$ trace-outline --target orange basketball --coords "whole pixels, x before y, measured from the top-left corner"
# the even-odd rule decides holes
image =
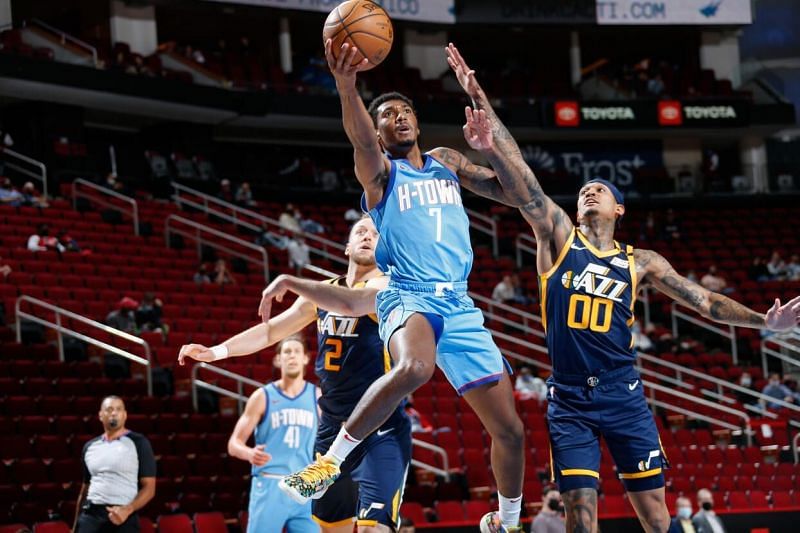
[[[340,4],[331,11],[325,23],[323,33],[323,44],[328,39],[332,39],[332,53],[336,58],[341,51],[341,46],[346,42],[351,46],[355,46],[359,51],[353,60],[353,64],[360,63],[365,56],[369,62],[369,68],[375,67],[385,59],[391,48],[393,41],[393,29],[391,21],[385,10],[380,6],[368,0],[350,0]]]

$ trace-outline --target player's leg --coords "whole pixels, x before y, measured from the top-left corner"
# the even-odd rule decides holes
[[[594,533],[598,531],[598,508],[597,504],[598,494],[596,489],[590,488],[581,488],[577,489],[572,489],[561,493],[565,508],[566,527],[566,531],[581,533]]]
[[[322,533],[352,533],[358,507],[358,483],[352,479],[352,469],[360,460],[363,455],[361,448],[357,448],[340,467],[340,475],[332,486],[331,485],[321,498],[312,501],[312,517],[320,526]],[[315,453],[323,453],[327,451],[339,432],[340,425],[332,421],[326,421],[324,417],[319,424],[315,444]]]
[[[291,515],[300,505],[290,500],[287,496],[277,489],[278,480],[260,476],[252,477],[248,516],[248,533],[282,533],[284,524]],[[310,520],[310,504],[308,510],[308,516]]]
[[[659,488],[634,492],[629,491],[628,496],[645,531],[649,533],[666,533],[669,529],[671,521],[668,509],[665,500],[665,488],[662,486]]]

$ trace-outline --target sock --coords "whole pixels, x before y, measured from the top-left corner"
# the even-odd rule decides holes
[[[349,435],[343,424],[337,436],[325,456],[335,461],[337,465],[341,464],[346,459],[350,452],[358,446],[362,442]]]
[[[519,525],[519,520],[521,509],[522,494],[515,498],[507,498],[498,492],[499,506],[499,516],[501,523],[505,526],[515,526]]]

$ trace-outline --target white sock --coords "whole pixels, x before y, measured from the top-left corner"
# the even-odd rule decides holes
[[[346,459],[350,452],[358,446],[362,442],[349,435],[343,424],[337,436],[325,456],[334,460],[337,464],[341,464]]]
[[[519,520],[521,509],[522,494],[515,498],[507,498],[498,492],[499,506],[499,516],[501,523],[505,526],[515,526],[519,525]]]

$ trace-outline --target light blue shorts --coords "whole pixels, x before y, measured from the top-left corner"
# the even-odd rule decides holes
[[[390,281],[388,288],[377,294],[377,311],[381,338],[388,347],[390,338],[415,313],[423,314],[433,326],[437,344],[437,364],[459,395],[479,386],[499,381],[505,368],[511,375],[511,367],[501,355],[490,334],[484,326],[484,316],[467,294],[467,283],[412,283]]]
[[[248,533],[282,533],[285,526],[287,533],[319,533],[320,526],[311,519],[311,501],[301,505],[295,502],[278,488],[279,479],[256,476],[252,478],[248,514]]]

